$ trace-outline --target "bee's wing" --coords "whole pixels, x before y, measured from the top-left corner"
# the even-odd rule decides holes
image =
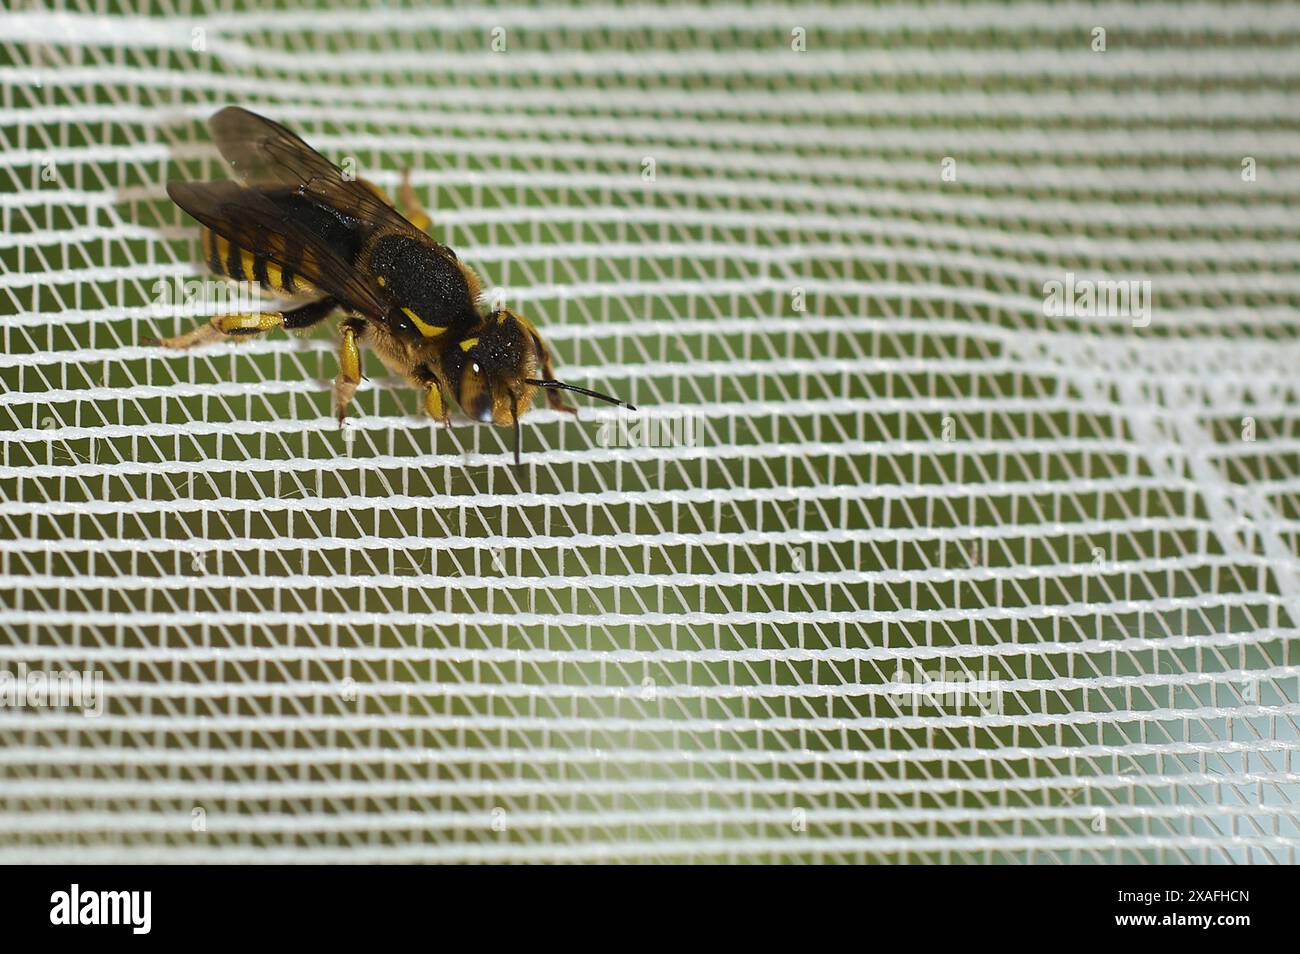
[[[346,213],[370,228],[396,231],[428,244],[437,245],[359,179],[346,176],[341,169],[284,126],[245,109],[231,106],[218,111],[209,120],[208,124],[217,147],[243,182],[250,187],[267,189],[286,188],[300,192],[320,203]]]
[[[317,234],[298,223],[292,215],[261,190],[229,181],[199,183],[169,182],[167,193],[177,205],[215,233],[242,249],[270,259],[355,311],[376,318],[385,316],[392,306],[377,287],[325,243]]]

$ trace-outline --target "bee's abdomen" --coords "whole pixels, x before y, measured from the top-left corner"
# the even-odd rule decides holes
[[[202,228],[201,237],[206,262],[213,273],[239,281],[257,282],[265,288],[284,295],[295,296],[313,292],[311,286],[296,276],[292,268],[237,246],[209,229]]]

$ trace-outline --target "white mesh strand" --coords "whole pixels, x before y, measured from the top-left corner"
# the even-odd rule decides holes
[[[37,704],[0,706],[0,861],[724,860],[1296,862],[1297,563],[1300,517],[1296,323],[1300,264],[1297,8],[1113,3],[1067,10],[1032,4],[613,6],[289,11],[192,1],[69,3],[0,12],[0,422],[0,672],[102,675],[104,712]],[[201,120],[230,101],[267,113],[390,191],[407,164],[439,236],[545,331],[567,380],[628,396],[658,433],[629,433],[614,410],[585,402],[578,423],[541,408],[527,416],[523,470],[509,467],[509,433],[461,422],[448,434],[418,417],[418,397],[372,362],[346,430],[332,420],[333,337],[327,331],[173,354],[145,341],[190,327],[210,304],[154,306],[157,281],[201,277],[196,230],[162,192],[168,178],[222,176]],[[1149,280],[1151,310],[1048,316],[1043,284],[1076,280]]]

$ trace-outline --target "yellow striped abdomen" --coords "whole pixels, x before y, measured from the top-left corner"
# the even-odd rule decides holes
[[[316,293],[314,287],[296,275],[292,268],[237,246],[208,229],[204,227],[200,233],[206,263],[213,273],[239,281],[257,282],[263,287],[281,295],[294,297]]]

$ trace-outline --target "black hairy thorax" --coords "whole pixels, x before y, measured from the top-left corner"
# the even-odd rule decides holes
[[[370,270],[395,305],[388,318],[392,332],[405,336],[430,337],[428,328],[469,327],[479,320],[464,274],[452,258],[412,238],[399,235],[388,235],[379,238],[370,254]],[[415,314],[419,322],[414,321],[405,312],[406,308]]]

